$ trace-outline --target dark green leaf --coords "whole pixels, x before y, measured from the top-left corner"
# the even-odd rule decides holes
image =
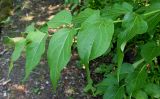
[[[160,46],[158,45],[154,42],[149,42],[147,43],[143,46],[141,50],[141,54],[145,61],[149,62],[155,57],[159,56],[160,54]]]
[[[154,2],[156,3],[152,3],[150,6],[149,5],[147,9],[146,7],[146,12],[144,13],[144,17],[148,24],[148,31],[150,32],[154,31],[152,30],[155,29],[157,24],[160,22],[160,2]]]
[[[112,7],[108,8],[108,6],[102,10],[102,16],[110,17],[114,19],[122,15],[125,15],[127,13],[132,12],[133,8],[132,5],[129,4],[125,2],[121,3],[123,4],[114,4]]]
[[[148,99],[148,97],[146,93],[144,91],[140,90],[136,92],[135,92],[133,96],[135,99]]]
[[[120,33],[118,41],[120,42],[118,42],[121,49],[123,51],[125,46],[128,41],[132,39],[132,38],[138,34],[142,34],[146,32],[148,27],[147,25],[147,21],[146,23],[141,16],[134,13],[130,13],[126,15],[125,14],[124,20],[122,24],[122,25],[125,29],[124,31]]]
[[[98,83],[96,86],[97,90],[96,89],[96,94],[104,94],[107,88],[110,86],[118,85],[118,82],[116,77],[112,75],[108,75],[106,79],[105,77],[102,81],[103,82]]]
[[[108,88],[107,89],[104,95],[103,94],[103,99],[123,99],[124,94],[125,96],[124,86],[119,87],[117,86],[111,86]]]
[[[119,77],[120,80],[126,78],[128,74],[129,74],[134,72],[134,68],[132,64],[127,63],[123,63],[120,69],[121,69],[120,72],[119,76],[120,74],[120,79]]]
[[[124,54],[123,53],[126,43],[134,37],[139,34],[142,34],[146,32],[148,27],[147,25],[147,21],[146,23],[141,16],[134,13],[129,13],[125,15],[124,20],[122,25],[125,29],[124,31],[120,33],[117,43],[118,49],[117,48],[118,58],[118,78],[119,76],[120,69],[123,61]]]
[[[128,74],[134,72],[134,68],[132,64],[127,63],[123,63],[121,67],[120,74]]]
[[[147,94],[155,98],[160,98],[160,86],[155,84],[149,83],[151,84],[147,84],[145,87],[145,89],[144,89]]]
[[[126,85],[127,89],[127,92],[130,94],[134,93],[133,92],[142,88],[145,86],[147,74],[146,73],[145,64],[141,69],[134,72],[128,75],[127,79],[126,77],[126,81],[127,87]]]

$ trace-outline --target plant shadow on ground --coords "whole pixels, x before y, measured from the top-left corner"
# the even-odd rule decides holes
[[[35,22],[37,26],[44,24],[44,23],[52,17],[57,12],[62,8],[60,0],[15,0],[14,2],[14,6],[15,10],[12,14],[11,19],[7,24],[3,26],[2,31],[2,35],[0,41],[0,99],[93,99],[97,99],[101,97],[92,97],[92,95],[84,93],[83,90],[86,84],[85,73],[84,69],[80,69],[76,68],[77,62],[77,55],[73,56],[67,67],[63,70],[60,82],[59,81],[59,86],[56,92],[57,93],[54,93],[50,82],[48,66],[46,61],[45,58],[42,59],[38,67],[32,73],[29,79],[24,84],[20,83],[24,76],[24,69],[25,61],[24,54],[22,54],[21,58],[16,62],[15,62],[13,71],[11,73],[10,78],[8,81],[7,77],[9,62],[10,57],[13,50],[12,48],[9,48],[2,43],[2,40],[3,36],[11,36],[9,37],[21,36],[21,32],[23,32],[26,26],[27,26],[33,22]]]

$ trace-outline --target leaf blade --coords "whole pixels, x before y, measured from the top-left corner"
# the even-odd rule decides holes
[[[32,32],[31,32],[27,35],[26,39],[30,42],[26,47],[26,59],[25,72],[25,76],[23,80],[24,81],[27,79],[33,69],[36,67],[40,60],[43,53],[44,53],[45,49],[45,43],[47,38],[47,34],[45,34],[37,30],[38,31]]]
[[[60,26],[65,25],[71,24],[72,18],[72,16],[70,12],[65,10],[64,10],[60,12],[55,15],[51,20],[47,22],[48,27],[51,28],[56,28]]]
[[[60,77],[60,73],[61,71],[68,62],[71,56],[71,49],[73,37],[75,31],[74,30],[66,29],[62,29],[60,30],[52,36],[52,37],[49,44],[48,53],[47,51],[48,62],[50,69],[50,75],[51,79],[54,89],[56,89],[58,81]]]
[[[96,14],[91,16],[82,24],[82,28],[78,34],[77,39],[78,52],[82,61],[86,64],[88,64],[89,61],[98,57],[105,53],[109,47],[111,42],[114,31],[114,25],[112,20],[108,19],[101,18],[100,15]]]

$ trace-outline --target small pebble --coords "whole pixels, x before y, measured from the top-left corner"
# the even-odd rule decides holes
[[[65,79],[68,79],[68,77],[65,77]]]
[[[6,91],[5,93],[4,91],[3,96],[6,97],[7,95]]]
[[[49,83],[49,81],[46,81],[47,86]]]

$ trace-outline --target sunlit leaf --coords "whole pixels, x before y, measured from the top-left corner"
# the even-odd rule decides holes
[[[49,22],[47,22],[48,27],[51,28],[56,28],[60,26],[65,25],[71,24],[72,18],[72,16],[70,12],[65,10],[64,10],[62,11],[61,11],[54,16]]]
[[[88,64],[90,60],[94,59],[100,56],[106,52],[109,47],[111,43],[112,38],[114,31],[114,26],[113,21],[109,19],[101,18],[100,15],[99,16],[98,13],[91,16],[82,24],[82,28],[79,32],[77,38],[78,54],[79,52],[80,57],[83,62],[83,63]]]
[[[71,49],[73,38],[73,37],[75,30],[71,29],[64,29],[66,28],[62,29],[55,33],[52,37],[49,44],[48,53],[48,62],[50,69],[50,76],[54,89],[56,89],[58,81],[60,77],[60,74],[62,70],[67,64],[70,59],[71,55]]]
[[[8,76],[13,68],[13,62],[14,62],[20,57],[21,53],[22,52],[24,48],[26,43],[26,39],[22,38],[20,38],[17,40],[16,41],[14,37],[12,40],[14,41],[15,45],[14,51],[13,52],[11,56],[11,60],[9,68],[9,71]]]
[[[25,28],[25,33],[28,33],[36,31],[35,30],[35,23],[32,23]]]
[[[45,25],[41,26],[39,30],[44,33],[48,33],[48,25],[47,24],[43,24]]]
[[[37,30],[38,31],[32,32],[31,32],[28,34],[26,39],[28,43],[26,47],[26,59],[25,72],[25,76],[24,81],[26,80],[32,71],[38,64],[40,61],[41,57],[45,50],[45,44],[47,36],[46,34],[41,32]]]
[[[86,19],[95,13],[96,13],[97,10],[93,10],[93,9],[88,8],[86,9],[85,10],[80,12],[77,16],[73,17],[73,23],[75,24],[79,24],[83,23]]]

